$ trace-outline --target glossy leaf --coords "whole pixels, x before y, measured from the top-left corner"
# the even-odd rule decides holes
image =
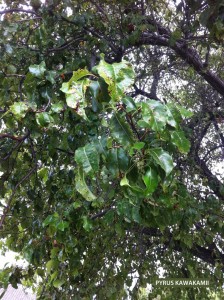
[[[154,169],[150,167],[146,172],[144,176],[143,175],[143,180],[146,186],[146,190],[145,194],[148,195],[152,194],[156,189],[158,185],[159,181],[159,178],[157,173]]]
[[[42,62],[38,65],[31,65],[29,68],[30,73],[36,77],[43,77],[44,74],[46,70],[46,65],[44,61]]]
[[[179,131],[171,131],[171,139],[172,143],[176,145],[178,148],[180,152],[184,153],[188,153],[190,149],[190,143],[186,137],[183,131],[177,130]]]
[[[55,113],[57,113],[61,112],[64,108],[64,104],[61,102],[60,102],[53,104],[51,107],[51,111]]]
[[[80,168],[79,168],[75,178],[75,186],[77,191],[82,195],[84,199],[88,201],[92,201],[96,200],[96,197],[91,191],[87,185],[85,179],[83,170]]]
[[[85,119],[88,120],[87,115],[86,117],[85,109],[88,105],[88,103],[86,97],[86,91],[90,83],[89,79],[85,77],[85,79],[77,81],[72,80],[72,79],[68,82],[67,83],[63,83],[62,86],[61,91],[65,93],[66,95],[66,101],[68,106],[76,110],[75,111],[75,112]],[[76,74],[75,76],[73,75],[76,79],[80,77],[78,76],[84,77],[83,72],[81,72],[81,74]],[[82,73],[83,76],[81,76]]]
[[[87,76],[88,75],[94,75],[90,73],[87,69],[87,68],[83,69],[78,69],[78,70],[73,72],[73,75],[69,81],[71,85],[74,82],[76,82],[82,78]]]
[[[65,221],[60,221],[57,225],[57,229],[61,231],[63,231],[67,228],[69,227],[69,223]]]
[[[152,100],[148,100],[147,103],[142,103],[142,111],[143,121],[144,121],[149,124],[150,128],[151,128],[156,131],[162,131],[166,125],[167,119],[167,112],[165,107],[158,101]]]
[[[83,170],[86,174],[97,172],[99,168],[99,156],[97,151],[94,145],[92,144],[88,144],[83,147],[76,150],[75,155],[75,159],[77,163]]]
[[[50,123],[52,123],[54,121],[52,117],[49,113],[45,112],[41,112],[43,113],[36,114],[36,118],[37,124],[41,126],[42,127],[46,127],[50,125]]]
[[[126,147],[133,143],[133,135],[128,125],[119,115],[115,113],[111,119],[110,122],[110,126],[111,134],[115,139],[117,141],[123,146]]]
[[[125,108],[127,112],[135,111],[137,108],[136,104],[133,98],[128,96],[124,96],[126,97],[122,98],[122,102],[125,104]]]
[[[122,97],[124,95],[124,91],[134,83],[134,72],[130,63],[124,60],[123,61],[119,63],[109,64],[104,60],[102,55],[100,63],[96,68],[96,69],[98,73],[105,81],[108,85],[109,93],[113,101],[119,101]]]
[[[154,160],[156,164],[160,165],[163,170],[165,171],[166,175],[166,176],[170,174],[174,167],[173,160],[169,153],[165,151],[161,148],[157,148],[153,149],[150,149],[150,154]]]

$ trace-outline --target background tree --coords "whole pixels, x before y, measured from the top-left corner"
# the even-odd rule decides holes
[[[224,149],[223,122],[223,98],[224,92],[222,47],[224,30],[222,1],[102,1],[38,1],[2,1],[0,34],[1,38],[0,141],[1,160],[0,173],[2,252],[10,249],[22,254],[29,262],[28,268],[6,267],[0,276],[3,287],[10,283],[15,286],[20,282],[29,286],[36,286],[40,299],[91,299],[95,294],[98,299],[125,299],[128,293],[132,299],[140,297],[142,289],[159,275],[158,267],[162,266],[166,278],[205,278],[211,280],[210,294],[205,288],[184,290],[154,288],[150,297],[161,294],[164,299],[213,299],[214,292],[221,293],[224,257],[223,248],[223,153]],[[134,290],[130,288],[135,277],[137,281]]]

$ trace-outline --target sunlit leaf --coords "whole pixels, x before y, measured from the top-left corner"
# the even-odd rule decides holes
[[[11,105],[10,109],[17,119],[19,119],[24,118],[29,108],[27,104],[23,102],[16,102],[12,105]]]
[[[108,85],[109,93],[113,101],[117,101],[121,99],[124,94],[124,91],[134,83],[134,72],[132,67],[130,63],[124,60],[123,61],[119,63],[109,64],[104,60],[102,55],[100,63],[96,68],[96,69],[98,73],[105,81]]]
[[[76,175],[75,182],[76,182],[75,186],[77,191],[88,201],[92,201],[96,200],[96,197],[91,191],[87,185],[85,179],[83,170],[80,167]]]
[[[46,65],[44,61],[42,62],[38,65],[31,65],[29,68],[30,73],[35,76],[38,77],[42,77],[44,74],[46,70]]]

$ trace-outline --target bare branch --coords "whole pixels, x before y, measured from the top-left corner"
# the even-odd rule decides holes
[[[81,42],[85,39],[82,37],[78,37],[80,38],[72,39],[72,40],[67,42],[61,46],[55,48],[51,48],[46,50],[46,53],[52,52],[56,52],[65,50],[66,49],[75,42]]]
[[[144,96],[148,98],[156,100],[161,101],[154,93],[148,92],[145,91],[138,88],[136,84],[133,85],[133,86],[135,90],[136,91],[129,94],[132,97],[136,97],[134,96],[140,95]]]
[[[94,220],[98,218],[102,217],[108,212],[114,208],[111,207],[109,208],[104,210],[92,216],[91,217],[92,220]]]
[[[15,13],[13,12],[17,13],[21,12],[26,13],[33,14],[37,16],[39,16],[36,12],[32,10],[28,10],[19,8],[15,8],[11,9],[7,9],[2,11],[0,11],[0,15],[10,13]]]
[[[170,38],[171,36],[167,28],[157,24],[155,24],[158,28],[158,33],[150,32],[144,32],[141,37],[136,43],[137,46],[142,45],[155,45],[164,46],[173,49],[178,56],[179,56],[186,62],[194,68],[196,72],[200,75],[218,92],[222,95],[224,95],[224,81],[217,76],[214,72],[206,69],[197,51],[192,47],[188,47],[186,39],[180,39],[173,45],[170,44]]]
[[[29,130],[26,135],[22,136],[15,136],[5,133],[7,134],[0,134],[0,139],[7,138],[12,139],[18,141],[22,141],[26,139],[30,134]]]

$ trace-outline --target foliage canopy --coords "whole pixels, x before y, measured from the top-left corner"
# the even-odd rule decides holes
[[[223,133],[224,107],[223,100],[224,92],[222,47],[224,42],[224,1],[167,1],[115,1],[99,1],[49,0],[44,3],[38,0],[5,1],[1,1],[0,48],[0,162],[1,248],[3,252],[9,249],[23,255],[28,262],[28,266],[23,268],[7,266],[0,273],[0,282],[5,288],[9,283],[16,287],[21,281],[24,285],[36,287],[37,296],[41,299],[124,299],[144,299],[144,289],[148,284],[152,284],[151,298],[162,295],[163,299],[213,299],[213,293],[222,293],[224,264],[223,239],[224,198],[223,171],[224,137]],[[158,268],[162,266],[165,278],[204,278],[211,281],[210,293],[205,289],[158,288],[152,283],[160,274]]]

